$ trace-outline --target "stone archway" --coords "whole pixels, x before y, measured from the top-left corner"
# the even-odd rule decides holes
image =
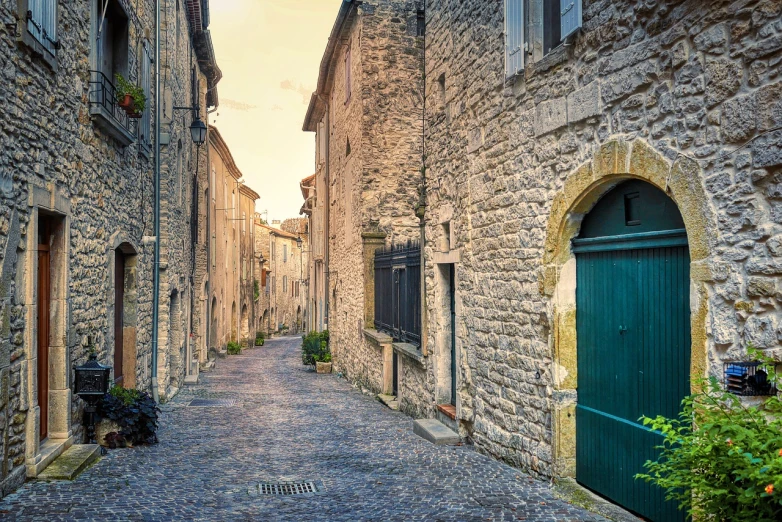
[[[712,279],[709,258],[717,241],[717,225],[701,182],[700,168],[694,160],[680,155],[672,164],[642,139],[632,141],[612,140],[600,146],[592,160],[580,166],[567,177],[563,186],[554,198],[549,216],[540,282],[540,292],[549,298],[552,329],[554,386],[557,391],[553,404],[553,427],[555,474],[573,476],[575,468],[575,416],[577,376],[576,307],[576,260],[571,248],[571,240],[578,235],[583,218],[601,197],[623,180],[639,178],[664,191],[677,205],[684,221],[690,250],[691,346],[690,375],[694,378],[705,375],[707,366],[707,331],[708,300],[707,285]]]
[[[241,315],[241,343],[245,346],[250,346],[250,336],[249,317],[248,308],[246,304],[242,306]]]

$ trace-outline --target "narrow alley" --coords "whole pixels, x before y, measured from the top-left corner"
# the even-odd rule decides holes
[[[112,451],[72,482],[30,481],[0,502],[0,519],[17,521],[104,520],[221,520],[330,520],[533,520],[537,521],[606,520],[556,499],[547,485],[468,447],[436,447],[413,434],[409,416],[392,411],[335,375],[318,375],[301,364],[300,337],[284,337],[219,361],[215,371],[203,374],[200,384],[184,388],[171,403],[163,405],[159,444]],[[284,481],[313,481],[319,492],[312,495],[278,496],[260,494],[259,485]],[[219,400],[222,406],[198,407],[198,400]]]

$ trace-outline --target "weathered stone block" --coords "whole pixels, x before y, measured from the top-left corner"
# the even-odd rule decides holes
[[[753,159],[753,165],[756,167],[768,167],[782,165],[782,129],[757,137],[752,143]]]
[[[601,111],[599,85],[598,81],[594,81],[589,84],[579,89],[568,95],[567,100],[567,122],[572,123],[584,120],[591,117],[599,115]]]
[[[657,76],[657,64],[653,61],[647,61],[617,72],[607,77],[601,89],[602,100],[606,104],[611,103],[623,97],[631,94],[641,87],[651,84]]]
[[[706,107],[712,107],[724,101],[740,90],[743,73],[742,68],[740,63],[725,58],[721,58],[706,59],[705,71],[706,75]]]
[[[540,103],[536,108],[534,128],[536,137],[542,135],[567,125],[568,121],[567,114],[567,103],[566,98],[562,97]]]
[[[725,102],[722,108],[721,127],[723,139],[728,142],[733,143],[747,140],[755,132],[756,126],[756,115],[757,105],[755,95],[747,95]]]

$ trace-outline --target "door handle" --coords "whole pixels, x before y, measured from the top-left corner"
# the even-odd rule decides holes
[[[627,331],[627,327],[620,325],[619,327],[619,331],[620,335],[625,333]]]

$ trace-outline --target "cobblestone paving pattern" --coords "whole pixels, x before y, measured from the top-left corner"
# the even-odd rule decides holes
[[[482,520],[585,521],[607,520],[555,498],[545,484],[468,447],[436,447],[413,434],[410,417],[390,410],[335,375],[317,375],[300,364],[299,338],[289,337],[268,341],[264,347],[246,350],[243,354],[218,361],[215,371],[202,374],[199,385],[185,387],[164,409],[158,445],[112,451],[71,483],[31,481],[0,502],[0,519],[16,521],[102,520],[155,521],[193,520],[311,521],[375,520],[475,521]],[[259,494],[259,483],[287,480],[313,480],[323,491],[309,496],[271,496]],[[187,406],[195,398],[237,399],[234,406],[220,408]]]

